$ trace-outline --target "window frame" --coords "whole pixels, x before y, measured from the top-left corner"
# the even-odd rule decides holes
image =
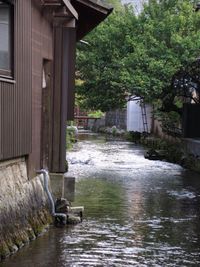
[[[0,1],[0,7],[5,5],[7,7],[8,5],[9,9],[9,14],[10,12],[9,19],[9,26],[10,24],[9,31],[9,42],[10,60],[10,68],[8,69],[0,69],[0,79],[1,77],[4,78],[13,79],[14,77],[14,7],[13,3],[15,3],[11,0],[3,0],[5,1]]]

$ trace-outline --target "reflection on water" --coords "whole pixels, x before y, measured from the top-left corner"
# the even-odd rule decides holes
[[[75,150],[67,155],[70,162],[70,174],[78,177],[76,185],[76,205],[85,205],[84,222],[76,226],[63,229],[56,229],[52,228],[44,236],[33,242],[4,263],[0,265],[5,267],[14,266],[39,266],[43,267],[52,266],[148,266],[200,266],[200,225],[199,221],[200,187],[200,178],[197,174],[184,170],[180,166],[160,161],[149,161],[143,157],[144,150],[139,146],[126,142],[110,140],[106,142],[102,136],[89,135],[86,140],[83,134]]]

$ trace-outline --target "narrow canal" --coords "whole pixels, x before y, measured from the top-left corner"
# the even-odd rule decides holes
[[[15,266],[20,267],[93,266],[137,266],[141,267],[146,266],[200,266],[200,175],[184,170],[180,166],[160,161],[150,161],[143,158],[144,150],[141,146],[121,141],[105,140],[105,137],[92,134],[88,135],[82,134],[75,150],[67,155],[71,163],[69,174],[77,177],[76,188],[76,200],[74,205],[85,205],[84,219],[81,224],[62,229],[51,228],[47,233],[21,250],[15,255],[0,265],[6,267]]]

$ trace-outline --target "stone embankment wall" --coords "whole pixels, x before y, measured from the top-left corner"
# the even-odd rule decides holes
[[[95,132],[99,131],[100,128],[105,127],[105,116],[99,119],[89,119],[88,122],[88,129],[93,131]]]
[[[43,189],[43,181],[42,176],[38,176],[33,179],[29,180],[27,174],[26,163],[24,158],[13,160],[0,163],[0,261],[16,251],[25,244],[34,239],[44,230],[51,221],[51,217],[48,211],[46,195]]]
[[[153,120],[152,130],[152,134],[155,136],[165,140],[172,141],[172,142],[176,141],[176,138],[171,136],[164,132],[163,132],[162,128],[162,124],[161,121],[160,121],[156,119]]]

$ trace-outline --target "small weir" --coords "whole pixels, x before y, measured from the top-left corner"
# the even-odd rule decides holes
[[[69,226],[62,228],[51,228],[42,236],[25,247],[1,264],[2,267],[35,267],[102,266],[114,266],[118,267],[133,266],[145,267],[154,266],[158,267],[173,266],[200,266],[200,175],[186,170],[177,165],[161,161],[151,161],[144,158],[145,151],[141,146],[122,141],[108,140],[103,136],[83,133],[79,137],[79,141],[74,150],[67,155],[69,163],[69,175],[77,177],[76,184],[75,201],[74,206],[84,206],[85,210],[82,223],[74,226]]]

